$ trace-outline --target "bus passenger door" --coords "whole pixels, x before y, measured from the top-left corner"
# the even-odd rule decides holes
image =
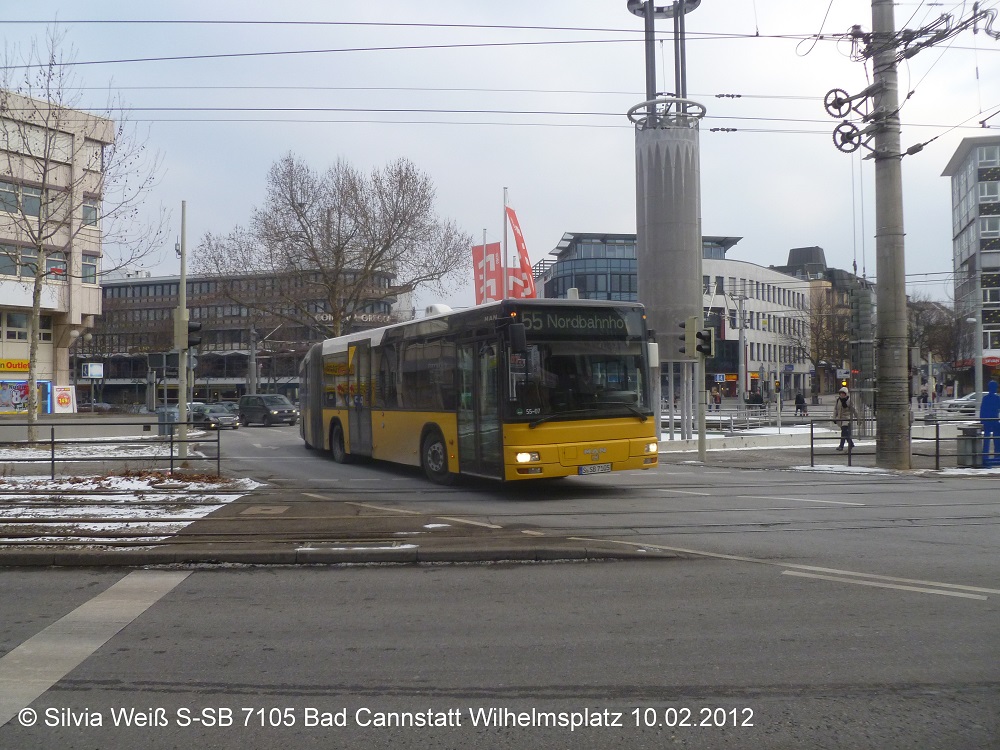
[[[362,341],[349,348],[352,369],[349,417],[349,429],[350,451],[353,455],[372,456],[372,398],[373,384],[371,374],[371,357],[370,342]]]
[[[458,349],[458,415],[459,465],[460,471],[491,477],[502,477],[502,461],[499,412],[499,360],[497,343],[480,341],[461,345]]]

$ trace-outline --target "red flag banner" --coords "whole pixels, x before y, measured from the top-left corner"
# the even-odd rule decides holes
[[[510,222],[518,251],[519,269],[511,269],[508,273],[508,290],[510,298],[536,298],[536,291],[533,278],[533,272],[526,246],[520,226],[514,210],[509,206],[505,208],[507,217]]]
[[[501,243],[493,243],[492,244],[472,246],[472,251],[477,305],[485,302],[501,300],[502,292],[501,284],[503,276],[501,258]]]

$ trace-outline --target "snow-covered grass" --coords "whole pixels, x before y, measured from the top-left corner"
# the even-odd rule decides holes
[[[110,541],[100,536],[88,536],[86,532],[114,535],[114,541],[123,542],[161,541],[261,485],[250,479],[226,479],[159,472],[130,472],[121,476],[77,477],[55,480],[44,477],[0,477],[0,544],[14,545],[55,538],[74,543],[98,544]],[[24,537],[12,535],[18,532],[32,535]]]

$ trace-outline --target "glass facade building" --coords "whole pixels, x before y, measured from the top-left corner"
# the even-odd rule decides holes
[[[632,234],[583,234],[565,233],[553,253],[558,259],[544,271],[541,277],[541,285],[544,289],[543,296],[547,298],[565,298],[569,288],[577,288],[580,298],[622,301],[635,301],[637,297],[636,254],[636,236]]]

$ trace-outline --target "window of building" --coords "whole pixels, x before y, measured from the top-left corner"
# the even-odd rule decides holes
[[[42,193],[42,189],[23,186],[8,182],[0,182],[0,210],[10,213],[22,212],[26,215],[35,216],[40,215]]]
[[[977,150],[977,159],[979,167],[1000,166],[1000,146],[980,146]]]
[[[979,185],[979,203],[988,203],[1000,201],[1000,183],[996,182],[981,182]]]
[[[1000,237],[1000,217],[982,217],[980,220],[980,236],[984,238]]]
[[[17,186],[12,183],[6,182],[0,182],[0,210],[10,213],[16,213],[18,210],[18,197]]]
[[[52,342],[52,315],[41,315],[39,318],[39,324],[38,337],[39,341]]]
[[[4,337],[8,340],[27,340],[27,336],[28,318],[27,314],[9,312],[5,314],[5,332]]]
[[[95,255],[85,254],[82,257],[82,283],[97,284],[97,274],[99,261],[99,257]]]
[[[0,245],[0,275],[7,276],[18,276],[18,247],[10,245]]]
[[[39,188],[21,187],[22,210],[25,215],[32,216],[39,216],[41,211],[41,206],[42,190]]]
[[[84,226],[98,226],[100,211],[100,201],[96,198],[86,198],[83,203],[82,210],[82,222]]]
[[[65,280],[67,271],[67,264],[65,252],[53,252],[46,255],[45,262],[45,266],[46,274],[54,277],[57,279]]]
[[[24,278],[34,278],[37,267],[37,255],[33,250],[21,249],[20,254],[20,275]]]

